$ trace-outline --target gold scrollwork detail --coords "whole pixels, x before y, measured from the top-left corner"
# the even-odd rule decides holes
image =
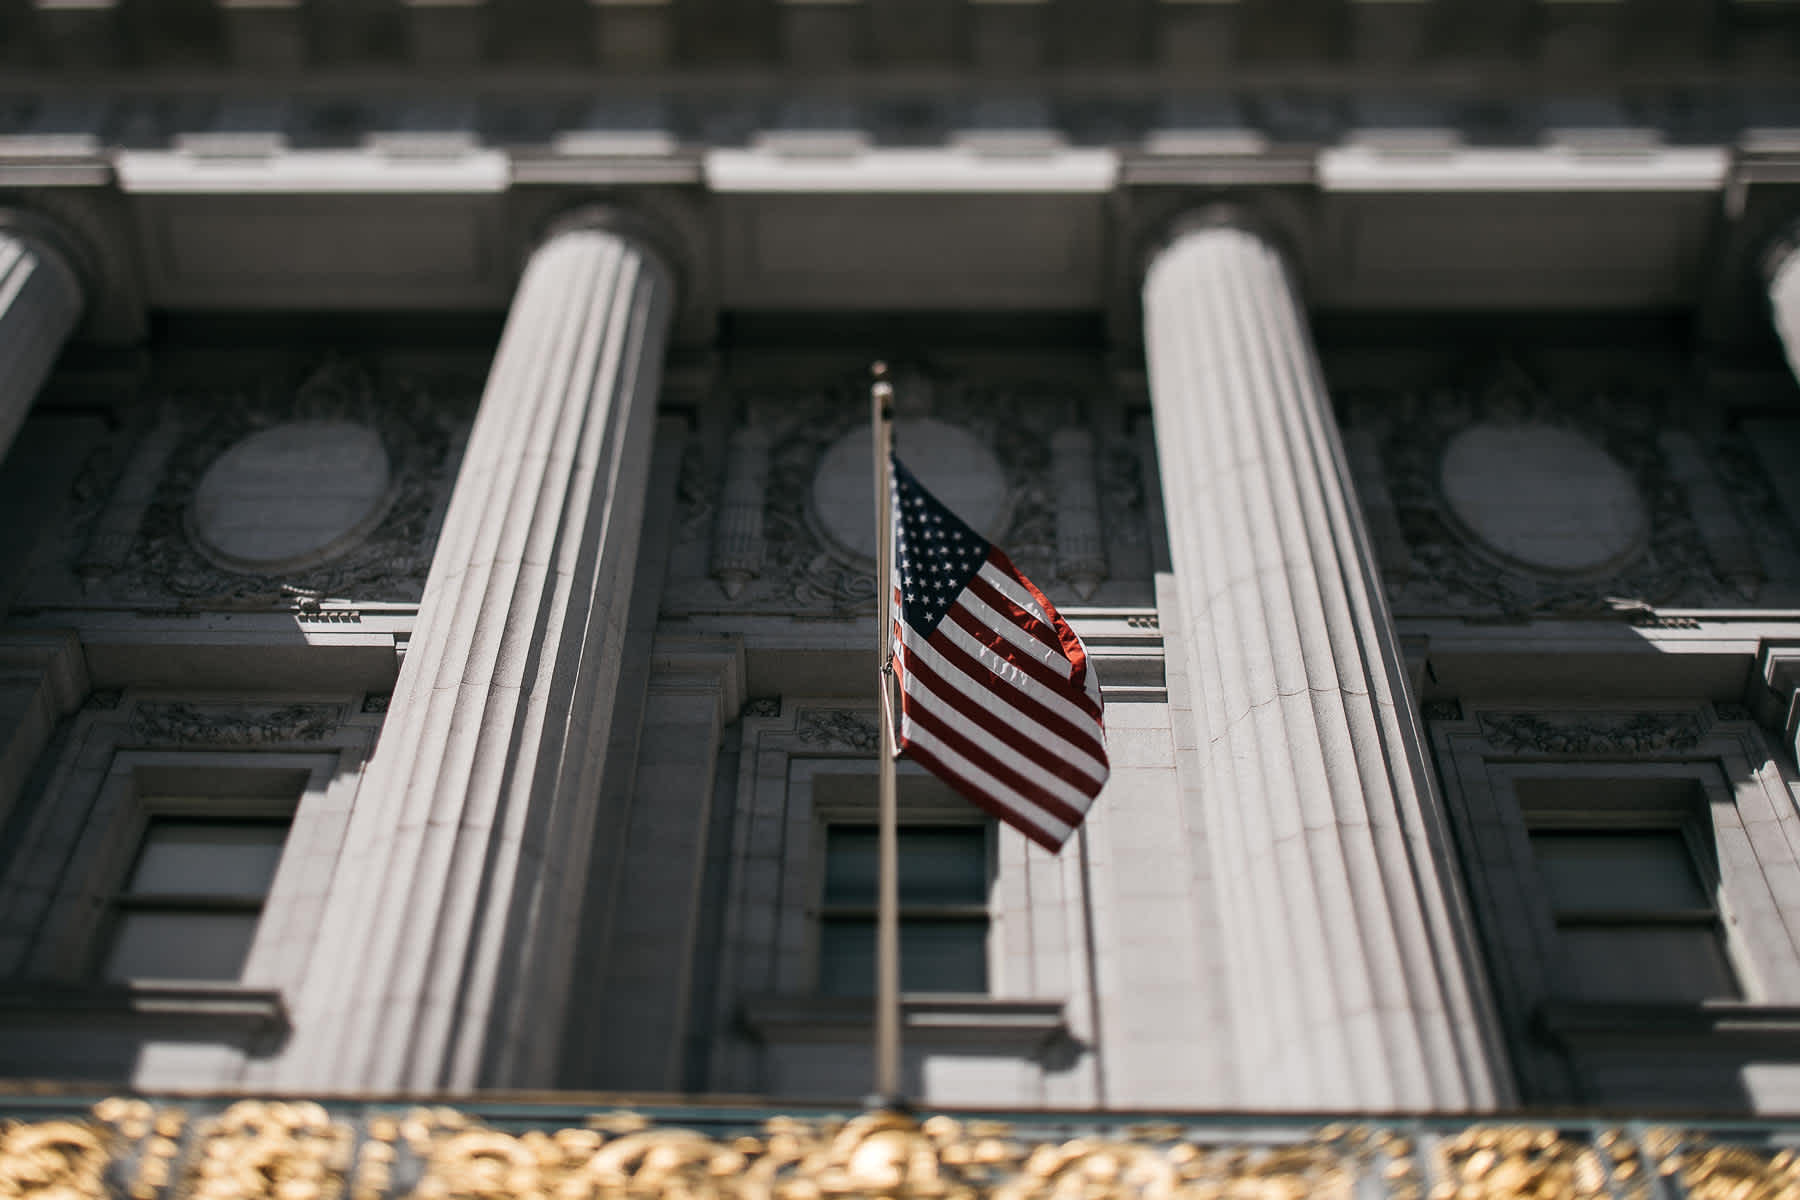
[[[1437,1178],[1430,1200],[1601,1200],[1608,1195],[1606,1170],[1597,1151],[1584,1142],[1564,1136],[1553,1129],[1527,1126],[1478,1126],[1438,1143],[1435,1154]]]
[[[342,1191],[349,1161],[352,1133],[348,1125],[332,1121],[322,1106],[310,1101],[293,1102],[248,1100],[237,1102],[199,1128],[200,1143],[186,1175],[182,1195],[193,1200],[335,1200]]]
[[[1677,1177],[1690,1200],[1800,1200],[1800,1155],[1793,1149],[1767,1151],[1741,1146],[1721,1146],[1665,1128],[1651,1131],[1644,1139],[1646,1147],[1658,1161],[1661,1174]]]
[[[1120,1139],[1076,1139],[1032,1145],[1016,1139],[1006,1125],[936,1116],[922,1122],[891,1112],[868,1113],[846,1121],[805,1122],[777,1117],[761,1133],[720,1140],[679,1128],[653,1128],[631,1114],[615,1114],[589,1122],[588,1128],[514,1134],[477,1127],[424,1110],[400,1125],[425,1171],[410,1200],[854,1200],[864,1196],[906,1200],[1351,1200],[1354,1162],[1335,1147],[1311,1141],[1269,1148],[1203,1148],[1190,1143],[1181,1127],[1143,1127]]]
[[[39,1200],[102,1200],[107,1195],[105,1175],[112,1158],[106,1130],[92,1122],[64,1119],[30,1123],[8,1123],[0,1126],[0,1197]]]

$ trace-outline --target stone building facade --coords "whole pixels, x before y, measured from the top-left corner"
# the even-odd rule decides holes
[[[1104,688],[1113,776],[1076,842],[1052,857],[910,770],[901,797],[919,891],[908,893],[907,1087],[925,1102],[1021,1108],[1471,1112],[1537,1104],[1775,1112],[1800,1108],[1800,788],[1792,698],[1800,682],[1800,251],[1798,16],[1786,2],[1239,3],[929,0],[87,4],[3,4],[0,14],[0,980],[0,1072],[16,1077],[307,1094],[572,1089],[844,1100],[869,1084],[866,867],[877,728],[866,388],[873,358],[895,370],[900,454],[1043,586],[1086,640]]]

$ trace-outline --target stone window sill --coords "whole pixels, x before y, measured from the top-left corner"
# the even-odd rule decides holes
[[[1717,1047],[1725,1043],[1800,1051],[1800,1006],[1761,1004],[1739,1001],[1708,1001],[1694,1004],[1546,1003],[1536,1011],[1536,1026],[1548,1040],[1572,1048],[1594,1048],[1604,1045],[1623,1047],[1635,1043],[1660,1049],[1685,1043]]]
[[[902,1033],[909,1043],[963,1044],[1032,1052],[1068,1034],[1061,1000],[1003,999],[984,996],[915,994],[902,999]],[[821,1042],[849,1042],[870,1039],[873,1029],[873,1000],[865,997],[836,997],[769,995],[748,998],[740,1009],[744,1026],[755,1036],[768,1043]]]
[[[254,1036],[281,1035],[291,1028],[283,996],[277,990],[247,987],[233,983],[209,983],[141,981],[127,984],[86,987],[31,985],[0,987],[0,1021],[52,1020],[64,1023],[95,1021],[135,1026],[151,1025],[236,1032]]]

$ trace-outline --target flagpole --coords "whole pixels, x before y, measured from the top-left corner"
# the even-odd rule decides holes
[[[897,832],[897,788],[893,725],[889,718],[890,702],[894,529],[890,490],[893,391],[884,362],[872,364],[871,417],[873,427],[877,525],[878,667],[880,743],[878,908],[877,915],[875,1044],[875,1092],[870,1106],[893,1109],[905,1107],[900,1082],[900,1009]]]

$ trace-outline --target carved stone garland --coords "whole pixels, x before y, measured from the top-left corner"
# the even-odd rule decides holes
[[[185,607],[264,605],[279,602],[293,592],[367,600],[404,602],[419,599],[435,542],[434,524],[455,471],[459,437],[466,429],[479,391],[480,377],[453,375],[448,384],[380,371],[350,360],[329,359],[314,368],[291,392],[221,393],[185,396],[179,406],[183,435],[143,516],[139,539],[104,586],[112,596],[135,599],[170,598]],[[360,544],[331,560],[281,578],[224,570],[205,559],[192,546],[183,527],[183,514],[198,481],[215,458],[247,434],[288,420],[332,418],[359,421],[377,430],[389,455],[396,497],[384,520]]]
[[[1373,436],[1386,474],[1400,528],[1413,559],[1405,584],[1391,591],[1390,601],[1397,615],[1476,614],[1522,617],[1538,614],[1599,614],[1641,611],[1648,606],[1741,605],[1748,600],[1740,573],[1720,571],[1693,515],[1691,503],[1657,439],[1665,424],[1663,398],[1655,385],[1640,382],[1551,392],[1517,363],[1504,358],[1446,386],[1403,393],[1367,391],[1347,396],[1351,428]],[[1605,449],[1634,479],[1647,509],[1651,529],[1644,550],[1604,577],[1560,578],[1515,568],[1484,552],[1449,518],[1438,480],[1445,445],[1459,432],[1481,423],[1534,423],[1577,432]],[[1752,536],[1792,539],[1792,531],[1777,527],[1766,487],[1757,492],[1746,464],[1728,453],[1721,456],[1723,486],[1738,512],[1750,514]]]
[[[336,729],[344,714],[341,704],[295,703],[280,705],[247,704],[206,706],[184,702],[139,700],[132,713],[132,730],[134,737],[150,743],[188,745],[265,745],[318,742]]]

